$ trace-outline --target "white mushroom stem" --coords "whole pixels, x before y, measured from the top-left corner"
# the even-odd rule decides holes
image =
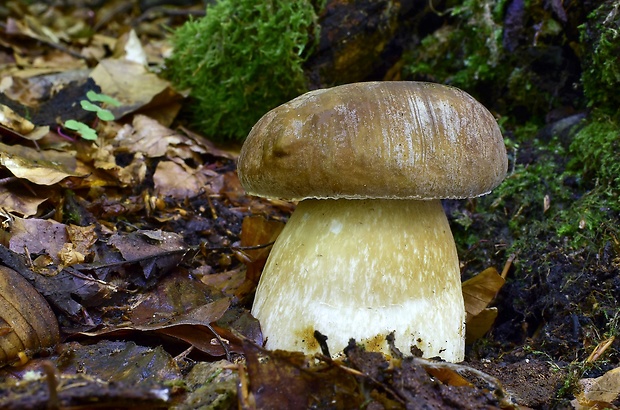
[[[465,316],[458,259],[453,237],[440,201],[370,199],[366,200],[309,200],[301,201],[274,245],[257,288],[252,314],[260,321],[268,349],[294,350],[312,353],[321,351],[312,333],[317,330],[328,337],[327,343],[333,355],[346,348],[350,337],[365,345],[367,350],[389,352],[385,336],[394,330],[396,346],[407,355],[412,344],[420,348],[426,357],[440,356],[447,361],[458,362],[464,359]]]

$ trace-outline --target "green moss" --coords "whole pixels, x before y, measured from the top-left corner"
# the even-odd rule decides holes
[[[602,185],[604,190],[616,195],[620,189],[620,137],[620,121],[600,111],[592,112],[583,128],[577,133],[569,149],[574,156],[569,166],[576,172],[580,172],[591,181],[598,180],[597,185]]]
[[[197,20],[191,20],[174,32],[172,40],[174,51],[171,57],[167,60],[165,74],[180,89],[191,89],[192,100],[189,107],[194,124],[213,139],[243,139],[257,120],[267,111],[307,90],[302,64],[318,36],[315,11],[310,1],[270,0],[221,0],[207,8],[206,16]]]
[[[442,26],[422,39],[418,44],[413,44],[403,57],[404,63],[403,74],[404,78],[450,84],[468,91],[490,109],[510,118],[514,127],[534,118],[544,119],[552,108],[562,106],[580,106],[583,102],[576,96],[577,92],[569,86],[578,80],[571,68],[576,60],[569,46],[570,41],[565,31],[544,2],[538,1],[524,2],[521,8],[512,6],[519,3],[500,0],[453,0],[446,3],[446,11],[441,15],[445,22]]]
[[[569,199],[569,192],[564,185],[561,159],[564,155],[562,146],[555,141],[549,143],[535,140],[534,145],[531,149],[539,159],[532,163],[518,163],[504,182],[496,191],[495,199],[491,206],[495,208],[504,206],[507,210],[508,224],[514,240],[518,241],[522,239],[527,240],[533,235],[537,235],[548,228],[549,221],[555,218],[556,214],[564,209],[565,204]]]
[[[492,0],[479,1],[465,0],[457,3],[450,11],[450,16],[455,20],[455,24],[444,26],[422,40],[420,46],[411,51],[405,58],[407,64],[405,68],[405,75],[413,77],[423,77],[433,81],[447,83],[466,89],[472,89],[478,82],[496,79],[498,62],[502,56],[501,39],[502,30],[500,22],[496,21],[493,11],[503,3]]]
[[[620,210],[620,161],[620,141],[618,137],[619,122],[607,115],[595,111],[579,126],[573,127],[572,140],[567,148],[557,137],[542,141],[536,138],[535,130],[527,125],[518,129],[510,143],[517,153],[529,152],[536,160],[531,162],[518,163],[503,183],[493,193],[494,202],[489,207],[504,209],[513,242],[513,249],[528,248],[534,238],[545,237],[568,249],[588,248],[597,253],[610,237],[617,237],[617,221]],[[528,138],[534,142],[526,149],[518,144],[525,144]]]
[[[620,85],[620,34],[618,28],[620,24],[620,3],[614,2],[605,2],[588,16],[588,22],[580,26],[583,57],[583,70],[582,81],[585,94],[589,101],[589,105],[607,109],[611,112],[615,111],[620,104],[620,95],[616,92],[610,92],[610,90],[617,90]]]

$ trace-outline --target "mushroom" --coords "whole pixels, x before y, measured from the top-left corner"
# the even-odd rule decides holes
[[[504,179],[507,168],[507,157],[502,135],[492,114],[471,96],[454,87],[422,82],[366,82],[308,92],[268,112],[253,127],[242,147],[238,163],[238,176],[247,193],[258,196],[301,201],[273,246],[257,288],[252,313],[260,321],[268,349],[298,350],[307,353],[319,352],[319,344],[314,337],[315,330],[327,336],[331,352],[336,354],[344,349],[352,337],[369,350],[389,353],[386,336],[393,332],[397,349],[408,353],[414,344],[428,357],[439,356],[448,361],[463,361],[465,316],[457,251],[440,199],[476,197],[488,193]]]

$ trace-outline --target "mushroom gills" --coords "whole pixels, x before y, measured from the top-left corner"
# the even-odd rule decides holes
[[[257,288],[252,314],[261,322],[267,348],[302,351],[306,353],[320,352],[319,344],[313,337],[315,329],[327,336],[330,352],[336,355],[346,347],[351,337],[369,350],[390,353],[385,337],[395,331],[395,344],[402,352],[408,354],[412,345],[421,349],[425,357],[441,356],[445,360],[456,362],[464,359],[464,327],[465,317],[458,258],[452,234],[440,200],[334,199],[309,199],[301,201],[274,245]]]

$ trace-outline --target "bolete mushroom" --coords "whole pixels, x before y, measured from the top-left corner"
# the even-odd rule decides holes
[[[239,180],[250,195],[301,201],[274,245],[259,282],[252,311],[261,324],[268,348],[317,352],[320,347],[313,336],[315,329],[328,337],[327,343],[332,353],[341,351],[352,337],[370,350],[390,353],[385,336],[394,331],[397,348],[408,354],[413,344],[427,357],[439,356],[451,362],[464,359],[464,310],[457,251],[440,198],[469,198],[487,194],[504,179],[507,168],[507,157],[502,135],[494,118],[487,109],[468,94],[454,87],[422,82],[370,82],[351,84],[308,92],[268,112],[254,126],[242,148],[238,163]]]

